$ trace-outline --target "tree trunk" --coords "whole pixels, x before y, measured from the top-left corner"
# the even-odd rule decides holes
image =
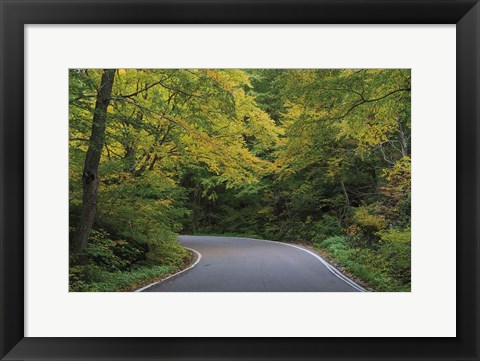
[[[340,179],[341,188],[345,198],[345,205],[344,210],[341,214],[339,221],[339,225],[345,224],[345,222],[343,222],[345,217],[348,213],[350,209],[350,202],[349,198],[343,179]]]
[[[201,211],[201,193],[202,189],[200,184],[195,182],[195,187],[193,197],[193,229],[194,233],[196,233],[199,227],[200,223],[200,219],[199,214]]]
[[[82,177],[83,189],[82,209],[73,242],[74,249],[77,253],[83,251],[87,245],[89,237],[96,213],[97,194],[99,183],[98,169],[102,151],[105,141],[105,135],[107,108],[109,104],[111,96],[114,79],[115,69],[105,69],[102,75],[100,87],[98,91],[93,118],[89,147],[86,155]]]
[[[345,187],[343,179],[340,179],[341,188],[345,198],[345,204],[348,210],[350,207],[350,202],[348,194]]]

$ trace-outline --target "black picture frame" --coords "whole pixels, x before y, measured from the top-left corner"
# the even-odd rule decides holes
[[[1,26],[1,122],[0,217],[1,223],[0,264],[1,268],[0,353],[1,360],[259,360],[479,360],[479,170],[479,148],[480,6],[477,0],[392,0],[241,0],[228,1],[214,0],[148,0],[132,1],[120,0],[78,1],[58,0],[0,0]],[[24,117],[24,24],[154,24],[169,23],[306,24],[456,24],[457,101],[457,219],[457,338],[217,338],[24,338]]]

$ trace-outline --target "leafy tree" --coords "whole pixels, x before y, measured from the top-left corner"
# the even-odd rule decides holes
[[[81,251],[86,247],[96,213],[96,208],[97,194],[99,183],[98,169],[102,150],[105,140],[105,133],[107,112],[107,108],[109,104],[114,80],[114,70],[110,69],[105,69],[102,75],[95,104],[95,108],[93,114],[92,129],[82,175],[83,187],[83,199],[81,212],[74,240],[75,251]]]

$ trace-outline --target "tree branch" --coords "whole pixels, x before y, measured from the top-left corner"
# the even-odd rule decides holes
[[[366,103],[374,102],[387,98],[387,97],[399,92],[405,91],[409,91],[412,89],[408,88],[401,88],[403,89],[398,89],[390,92],[378,98],[372,99],[364,99],[350,107],[347,112],[340,116],[336,117],[330,118],[330,120],[336,120],[345,118],[349,113],[359,106]]]
[[[133,93],[125,95],[120,95],[120,97],[125,98],[130,98],[135,96],[141,93],[146,91],[155,86],[160,85],[165,88],[173,91],[179,93],[183,94],[187,96],[191,96],[201,98],[204,96],[187,92],[170,86],[165,84],[160,80],[158,81],[153,83]]]

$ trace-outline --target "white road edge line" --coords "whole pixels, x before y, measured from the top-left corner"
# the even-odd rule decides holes
[[[163,282],[171,278],[189,270],[194,267],[198,264],[202,257],[201,253],[193,249],[187,247],[183,247],[197,254],[197,258],[195,262],[190,266],[189,267],[169,276],[159,281],[157,281],[141,288],[134,291],[135,292],[142,292],[142,291],[162,282]]]
[[[309,250],[299,246],[287,243],[279,242],[275,241],[258,239],[252,238],[243,238],[246,239],[258,241],[269,242],[279,244],[296,248],[310,254],[316,258],[332,273],[337,277],[345,282],[355,289],[361,292],[368,292],[367,290],[350,279],[344,275],[338,270],[323,259],[323,258]]]

